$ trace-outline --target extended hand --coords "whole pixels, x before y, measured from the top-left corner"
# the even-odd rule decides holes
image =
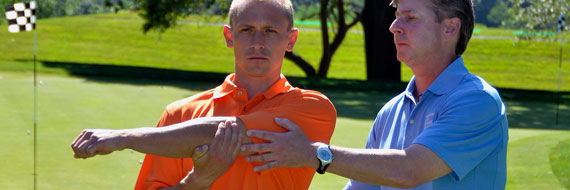
[[[124,138],[120,130],[95,129],[86,129],[73,141],[71,146],[74,152],[74,158],[81,158],[85,159],[97,155],[105,155],[117,150],[121,150],[125,148],[124,142]]]
[[[231,123],[229,120],[224,123],[220,123],[217,131],[210,145],[197,146],[192,157],[194,164],[193,170],[182,180],[178,186],[178,189],[207,189],[213,182],[217,178],[227,172],[235,160],[240,150],[242,139],[241,131],[246,129],[241,128],[235,123]]]
[[[242,151],[264,152],[264,154],[249,156],[245,159],[249,162],[268,162],[268,163],[254,167],[254,171],[258,172],[277,167],[316,167],[315,164],[319,165],[316,158],[316,149],[312,144],[314,143],[309,140],[298,126],[287,119],[275,118],[275,122],[289,131],[285,133],[277,133],[255,130],[246,131],[248,136],[270,141],[270,143],[248,144],[242,146]]]

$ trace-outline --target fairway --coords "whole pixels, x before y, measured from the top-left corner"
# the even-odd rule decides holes
[[[154,126],[163,110],[168,103],[216,86],[221,81],[198,82],[145,80],[141,79],[90,77],[71,77],[63,75],[42,73],[39,78],[42,83],[39,90],[38,177],[38,189],[46,190],[67,189],[132,189],[140,166],[139,161],[144,158],[142,154],[126,150],[108,155],[85,160],[73,159],[70,143],[83,128],[130,128],[144,126]],[[0,71],[0,120],[4,122],[4,130],[0,135],[0,189],[32,189],[33,178],[32,173],[32,135],[28,135],[27,131],[32,129],[33,114],[32,95],[32,73],[28,72]],[[567,143],[570,139],[570,131],[556,130],[516,129],[514,125],[509,131],[510,139],[508,150],[508,179],[507,189],[564,189],[559,179],[568,179],[570,168],[555,158],[552,163],[551,150],[569,151]],[[332,144],[350,147],[363,147],[375,114],[379,108],[367,111],[366,118],[357,117],[345,113],[350,105],[357,106],[361,104],[382,105],[394,92],[344,92],[332,90],[322,90],[338,108],[339,116]],[[315,177],[310,189],[341,189],[348,179],[329,174]],[[509,108],[508,113],[529,117],[532,113]],[[517,104],[531,106],[536,104],[532,102],[516,102]],[[551,163],[557,164],[557,170],[553,172]]]

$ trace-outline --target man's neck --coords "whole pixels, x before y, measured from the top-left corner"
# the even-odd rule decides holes
[[[280,73],[278,74],[272,75],[269,77],[253,77],[240,73],[236,71],[235,77],[233,82],[235,83],[237,87],[246,89],[248,97],[248,101],[254,97],[258,94],[263,93],[269,89],[272,85],[280,79]]]
[[[411,69],[415,76],[415,86],[414,95],[416,98],[423,94],[437,78],[456,58],[455,56],[448,56],[447,58],[443,58],[431,60],[426,60],[423,63],[411,64],[412,65]]]

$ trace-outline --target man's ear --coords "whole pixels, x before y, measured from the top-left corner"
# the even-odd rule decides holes
[[[224,25],[223,30],[223,34],[225,38],[227,47],[229,48],[233,48],[232,33],[232,31],[231,26],[227,25]]]
[[[448,18],[443,20],[443,23],[444,29],[443,33],[446,39],[452,39],[456,37],[456,36],[459,37],[459,35],[461,27],[461,21],[460,19],[456,17],[451,17],[453,18]]]
[[[298,36],[298,29],[296,28],[294,28],[290,31],[289,36],[289,41],[287,46],[287,50],[288,52],[292,52],[293,50],[293,48],[297,40]]]

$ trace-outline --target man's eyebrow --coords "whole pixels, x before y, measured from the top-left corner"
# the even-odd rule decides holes
[[[242,24],[236,23],[236,27],[248,27],[246,28],[255,27],[253,25],[247,24]]]
[[[407,9],[405,10],[397,10],[395,13],[397,17],[399,14],[408,14],[416,12],[413,10]]]

